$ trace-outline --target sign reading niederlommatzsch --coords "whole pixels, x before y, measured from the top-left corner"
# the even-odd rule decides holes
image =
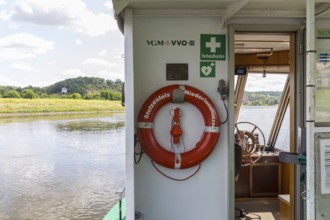
[[[216,34],[201,34],[201,38],[200,43],[201,43],[200,48],[201,48],[200,55],[200,59],[203,60],[226,60],[226,35]]]

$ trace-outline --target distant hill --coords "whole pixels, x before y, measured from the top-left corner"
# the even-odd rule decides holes
[[[36,95],[33,97],[46,98],[51,97],[55,98],[59,97],[64,98],[80,98],[77,94],[78,92],[82,98],[87,99],[96,99],[119,100],[121,99],[121,93],[123,82],[119,79],[115,81],[105,79],[97,77],[77,77],[64,80],[45,87],[35,87],[29,86],[24,88],[11,86],[0,86],[0,98],[17,98],[26,96],[25,92],[28,90],[32,90]],[[245,91],[242,103],[243,105],[256,106],[273,105],[277,105],[281,97],[282,92],[261,91],[259,92],[249,92]],[[67,91],[63,95],[63,90]]]
[[[94,99],[121,100],[121,93],[123,82],[118,79],[114,81],[96,77],[78,77],[76,78],[72,78],[61,81],[45,87],[36,87],[30,86],[22,88],[23,87],[7,86],[0,86],[0,98],[66,98],[75,98]]]
[[[245,91],[244,94],[242,102],[243,105],[254,106],[263,106],[276,105],[279,103],[282,93],[282,91],[265,91],[251,92]]]
[[[66,88],[68,94],[77,93],[81,93],[79,94],[83,95],[90,93],[93,93],[97,92],[101,90],[106,90],[110,89],[115,92],[120,92],[122,87],[122,83],[121,80],[116,80],[115,82],[111,80],[106,80],[102,78],[94,77],[76,77],[78,78],[74,78],[66,79],[64,80],[51,85],[44,88],[47,94],[51,95],[52,94],[56,94],[61,93],[63,88]]]

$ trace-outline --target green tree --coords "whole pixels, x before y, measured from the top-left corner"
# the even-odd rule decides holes
[[[37,94],[31,89],[27,89],[23,91],[21,96],[24,98],[29,99],[37,98]]]
[[[71,98],[74,99],[81,99],[82,98],[80,94],[78,93],[73,93],[72,95],[71,93]]]
[[[121,96],[122,97],[121,93],[117,92],[112,92],[111,96],[111,100],[121,100]]]
[[[121,98],[121,93],[110,90],[101,90],[100,95],[101,99],[110,100],[120,100]]]
[[[3,98],[21,98],[20,93],[15,90],[7,90],[9,91],[5,91],[3,95]]]
[[[100,98],[103,99],[107,100],[111,100],[111,91],[109,90],[101,90],[100,93]]]
[[[252,106],[262,106],[263,105],[261,101],[259,100],[254,100],[256,101],[251,101],[250,104]]]
[[[50,96],[46,93],[42,93],[38,96],[41,98],[48,98]]]
[[[98,93],[89,93],[83,96],[83,98],[87,100],[91,100],[100,99],[100,94]]]

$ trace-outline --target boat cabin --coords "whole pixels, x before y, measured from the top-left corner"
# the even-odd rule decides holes
[[[125,39],[125,97],[126,119],[126,220],[147,220],[280,219],[301,220],[330,219],[330,165],[330,105],[328,99],[330,92],[330,3],[325,0],[181,0],[113,0],[115,16]]]

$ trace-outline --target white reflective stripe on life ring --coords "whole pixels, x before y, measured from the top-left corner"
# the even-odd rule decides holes
[[[220,127],[210,126],[205,126],[204,131],[205,132],[215,133],[219,133],[220,131]]]
[[[179,153],[175,153],[174,166],[175,169],[180,169],[181,167],[181,154]]]
[[[137,125],[138,128],[142,128],[151,129],[153,128],[153,123],[149,122],[138,122]]]

